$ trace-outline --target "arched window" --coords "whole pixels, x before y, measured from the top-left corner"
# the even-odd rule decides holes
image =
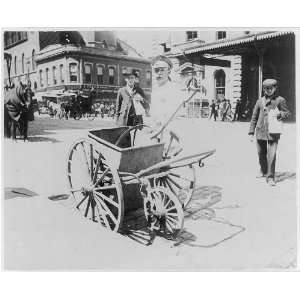
[[[217,100],[222,100],[225,96],[225,81],[226,77],[225,72],[221,69],[216,71],[214,76],[215,82],[215,96]]]
[[[109,66],[109,84],[114,84],[115,82],[115,68],[111,66],[110,68]]]
[[[25,56],[23,52],[22,56],[22,60],[21,64],[22,68],[22,74],[24,74],[25,70]]]
[[[35,51],[33,48],[32,53],[32,70],[34,71],[36,67],[36,63],[35,60],[36,59],[35,55]]]
[[[17,74],[17,58],[15,55],[14,62],[14,72],[16,76]]]

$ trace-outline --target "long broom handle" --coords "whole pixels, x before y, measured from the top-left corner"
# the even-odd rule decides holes
[[[177,113],[185,103],[189,102],[199,90],[200,89],[196,89],[188,98],[181,103],[175,111],[165,123],[158,132],[151,136],[151,139],[153,139],[157,137],[157,136],[161,134],[168,125],[170,123]]]

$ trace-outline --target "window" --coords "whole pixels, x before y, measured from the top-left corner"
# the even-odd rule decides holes
[[[225,39],[226,37],[226,31],[217,31],[217,40],[221,39]]]
[[[85,72],[85,82],[87,83],[91,83],[92,79],[92,65],[90,64],[85,64],[84,68]]]
[[[150,86],[151,84],[151,71],[147,71],[146,73],[146,77],[147,85]]]
[[[21,64],[22,70],[22,74],[25,72],[25,68],[24,63],[25,57],[23,52],[22,56],[22,60]]]
[[[26,66],[27,65],[26,69],[29,74],[30,70],[30,61],[27,61],[27,62]]]
[[[103,84],[103,66],[99,65],[97,67],[97,83],[99,84]]]
[[[115,71],[114,67],[109,67],[109,84],[114,84],[115,82]]]
[[[46,68],[46,86],[50,85],[49,84],[49,68]]]
[[[40,87],[43,87],[43,75],[42,70],[39,70],[39,79]]]
[[[195,39],[199,36],[198,35],[197,31],[187,31],[186,34],[187,41]]]
[[[70,81],[71,82],[77,82],[78,78],[78,68],[76,63],[72,63],[69,65]]]
[[[35,55],[35,51],[33,48],[32,53],[32,70],[34,71],[36,67],[36,63],[35,60],[36,59]]]
[[[122,68],[122,72],[123,76],[126,76],[129,72],[127,67],[125,66],[123,67]]]
[[[4,33],[4,47],[5,49],[10,47],[20,42],[27,40],[27,32],[18,32],[8,31]]]
[[[57,83],[57,70],[55,66],[54,65],[52,70],[53,72],[53,85],[56,85]]]
[[[60,82],[63,83],[64,83],[64,67],[62,63],[60,66],[60,71],[59,69],[60,73]]]
[[[216,99],[219,100],[219,99],[222,100],[225,96],[225,76],[226,76],[224,71],[223,70],[219,70],[215,72],[215,89]]]

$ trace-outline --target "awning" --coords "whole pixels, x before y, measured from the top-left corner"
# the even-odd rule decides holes
[[[228,48],[233,46],[246,45],[254,42],[255,41],[260,41],[272,39],[277,38],[283,36],[294,34],[294,32],[290,31],[273,31],[269,32],[266,32],[254,34],[232,39],[227,39],[211,43],[207,43],[202,45],[187,49],[184,52],[184,54],[188,54],[206,52],[217,52],[214,50],[220,50]],[[176,56],[180,56],[183,54],[181,53],[177,53],[173,55]]]

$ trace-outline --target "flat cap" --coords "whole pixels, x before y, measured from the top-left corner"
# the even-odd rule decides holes
[[[263,82],[263,87],[272,86],[276,86],[277,84],[277,80],[273,79],[265,79]]]
[[[168,57],[161,55],[159,55],[155,57],[152,60],[152,64],[153,66],[156,62],[161,61],[162,61],[168,64],[171,70],[173,67],[173,65],[171,61]]]

